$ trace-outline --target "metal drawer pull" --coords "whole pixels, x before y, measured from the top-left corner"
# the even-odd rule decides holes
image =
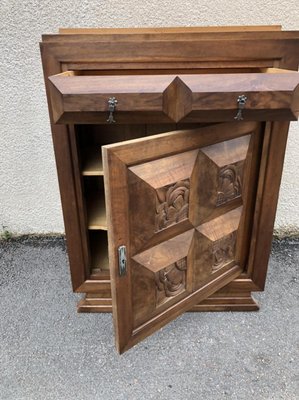
[[[108,104],[109,116],[107,120],[108,123],[115,123],[116,121],[114,120],[113,113],[115,110],[117,102],[118,102],[116,98],[114,97],[112,97],[108,99]]]
[[[237,101],[238,106],[238,110],[237,115],[233,118],[236,120],[243,120],[243,117],[242,112],[245,107],[247,99],[248,98],[244,95],[239,95]]]

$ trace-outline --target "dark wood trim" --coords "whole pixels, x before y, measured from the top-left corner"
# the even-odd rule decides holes
[[[77,198],[75,190],[75,184],[73,170],[73,163],[70,144],[68,127],[64,125],[54,125],[51,112],[50,113],[50,118],[53,144],[54,148],[56,163],[64,221],[66,235],[66,239],[69,257],[72,286],[74,291],[86,280],[84,264],[84,256],[82,248],[82,243],[80,238],[81,234],[81,229],[79,221]],[[44,77],[49,110],[51,110],[51,102],[48,85],[49,85],[48,76],[52,74],[61,72],[60,64],[52,55],[48,53],[41,47],[41,53],[43,64]]]
[[[132,288],[131,285],[131,269],[127,267],[127,272],[125,276],[120,277],[118,271],[118,255],[117,250],[119,246],[125,246],[130,250],[129,239],[129,203],[127,181],[127,172],[125,164],[121,162],[117,156],[103,147],[102,150],[104,175],[105,189],[105,199],[114,198],[113,202],[107,201],[106,210],[107,216],[109,256],[112,298],[113,298],[113,317],[115,329],[116,341],[116,346],[120,352],[130,340],[133,324],[131,309]],[[129,261],[130,254],[126,254]],[[113,164],[113,169],[109,168]]]
[[[71,41],[67,43],[63,42],[43,42],[42,47],[48,49],[57,61],[65,63],[76,62],[103,62],[140,63],[151,62],[156,59],[161,63],[167,63],[170,70],[173,63],[184,63],[186,66],[189,62],[214,61],[215,67],[223,62],[234,60],[240,61],[265,59],[265,54],[267,55],[267,59],[280,60],[286,57],[297,60],[296,55],[289,54],[298,44],[299,38],[291,39],[266,39],[260,38],[258,47],[255,39],[244,38],[239,40],[235,37],[229,40],[229,46],[224,44],[226,40],[215,37],[214,39],[203,40],[175,40],[163,41],[159,40],[133,41],[115,41],[111,47],[111,41],[88,41],[83,45],[79,42]],[[152,68],[151,64],[147,68]]]
[[[254,233],[255,240],[253,244],[256,248],[251,250],[251,255],[250,262],[252,266],[252,279],[255,285],[264,291],[268,264],[271,248],[273,230],[276,212],[283,166],[286,145],[288,136],[289,122],[276,122],[271,124],[271,131],[269,128],[265,135],[265,146],[263,151],[268,153],[263,155],[265,165],[261,165],[265,170],[260,179],[260,184],[258,191],[257,203]]]
[[[125,123],[129,120],[140,123],[149,117],[176,123],[180,121],[213,122],[233,121],[237,111],[237,103],[238,93],[242,93],[248,97],[243,115],[244,120],[296,120],[299,109],[299,72],[267,68],[266,72],[251,72],[223,74],[219,72],[215,74],[123,75],[119,76],[77,75],[73,70],[50,76],[50,94],[53,100],[53,118],[55,123],[64,123],[72,121],[76,123],[89,122],[107,123],[108,107],[107,99],[113,95],[118,99],[115,115],[118,123]]]
[[[215,294],[202,301],[202,302],[194,306],[186,312],[217,312],[238,311],[242,312],[247,311],[259,311],[259,305],[252,296],[250,292],[242,292],[240,293],[236,292],[234,293],[217,295]],[[77,312],[81,313],[112,313],[112,298],[103,298],[99,297],[89,298],[82,299],[78,304]]]
[[[73,174],[75,186],[77,207],[78,207],[78,216],[81,233],[80,236],[83,258],[84,256],[84,262],[82,266],[85,272],[85,279],[89,279],[91,272],[91,259],[89,251],[88,227],[87,218],[86,208],[84,200],[83,189],[83,182],[80,168],[81,160],[79,160],[78,144],[77,135],[74,125],[69,125],[69,134],[70,148],[71,156],[73,164]]]
[[[111,283],[110,279],[106,280],[102,279],[100,280],[88,280],[84,281],[82,285],[75,290],[78,293],[94,293],[104,291],[108,291],[110,292],[109,296],[111,297]],[[228,292],[237,290],[240,291],[261,291],[262,289],[256,286],[252,279],[247,276],[243,276],[246,274],[241,274],[240,277],[234,280],[225,287]]]
[[[103,280],[92,280],[86,279],[79,287],[74,290],[77,293],[91,293],[105,291],[110,291],[111,294],[111,281],[102,279]]]

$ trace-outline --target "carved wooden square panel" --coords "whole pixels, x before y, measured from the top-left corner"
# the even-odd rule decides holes
[[[192,190],[190,195],[191,203],[196,205],[191,207],[190,220],[193,226],[197,226],[202,223],[226,212],[233,208],[242,204],[242,194],[243,176],[245,167],[245,163],[250,141],[250,135],[240,137],[201,148],[199,152],[197,161],[191,179]]]
[[[193,263],[193,290],[195,290],[207,279],[213,274],[220,273],[222,268],[226,268],[232,265],[232,263],[236,262],[236,247],[237,235],[242,211],[242,207],[237,208],[211,220],[202,224],[196,228],[196,232],[194,236],[194,257],[192,257]]]
[[[192,272],[189,266],[188,256],[192,240],[195,230],[191,229],[179,235],[177,235],[133,256],[134,266],[132,271],[133,279],[136,283],[133,293],[133,303],[135,318],[135,327],[147,319],[149,314],[154,314],[160,310],[162,305],[166,305],[177,300],[177,298],[187,293],[192,291]],[[145,286],[148,294],[145,297]],[[146,273],[146,280],[144,275]]]
[[[144,246],[154,244],[167,234],[163,231],[169,228],[183,230],[191,226],[188,220],[189,212],[189,203],[190,181],[195,162],[198,154],[198,150],[190,151],[167,157],[130,167],[128,173],[130,203],[134,205],[134,212],[130,216],[130,222],[135,233],[132,244],[135,250],[138,250]],[[176,228],[177,224],[181,224],[184,228]],[[140,224],[141,219],[144,222]]]
[[[127,291],[130,287],[131,326],[136,335],[148,324],[154,324],[156,320],[170,313],[193,296],[221,284],[227,276],[236,276],[242,271],[244,259],[239,243],[246,235],[249,229],[245,211],[249,208],[248,190],[243,190],[244,182],[249,182],[251,160],[255,135],[252,128],[257,129],[257,124],[225,124],[194,130],[194,136],[190,136],[192,147],[187,140],[182,140],[191,131],[180,131],[171,133],[169,138],[161,139],[149,138],[142,149],[137,147],[132,157],[127,150],[122,153],[122,145],[116,151],[117,161],[124,172],[119,171],[128,184],[119,182],[119,189],[127,191],[125,202],[127,209],[128,227],[125,227],[129,235],[128,260],[130,267],[127,278],[128,282]],[[182,141],[181,149],[171,154],[177,139]],[[148,147],[152,147],[154,158],[147,154]],[[200,135],[206,131],[212,133],[204,138]],[[161,145],[161,155],[157,157],[157,149]],[[121,161],[124,156],[129,158],[127,162]],[[107,165],[112,169],[112,158]],[[220,131],[225,140],[219,140]],[[110,169],[112,175],[116,177],[116,172]]]

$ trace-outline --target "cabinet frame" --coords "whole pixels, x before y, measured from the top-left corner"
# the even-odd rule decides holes
[[[53,123],[52,107],[48,77],[69,70],[81,71],[96,70],[104,74],[111,72],[124,73],[142,71],[149,74],[151,70],[186,71],[199,69],[248,68],[276,68],[298,70],[299,32],[282,32],[276,27],[257,27],[256,30],[228,28],[214,32],[188,29],[162,29],[103,30],[88,32],[82,30],[66,31],[62,30],[60,35],[44,35],[41,45],[41,51],[54,147],[70,264],[73,290],[79,293],[86,293],[90,295],[89,299],[80,301],[78,311],[97,312],[111,311],[110,286],[110,279],[90,279],[88,266],[85,214],[82,197],[81,175],[78,166],[78,151],[74,125],[58,125]],[[247,273],[236,279],[217,295],[194,307],[193,311],[222,310],[254,310],[259,308],[252,298],[250,292],[264,290],[267,268],[271,247],[272,236],[285,150],[289,126],[289,122],[267,122],[262,147],[262,152],[251,244],[250,256]]]

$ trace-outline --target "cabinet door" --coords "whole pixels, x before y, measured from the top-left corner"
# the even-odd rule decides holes
[[[261,125],[255,122],[235,122],[212,125],[196,129],[171,132],[111,145],[103,146],[103,157],[106,201],[108,220],[109,259],[110,263],[114,320],[116,333],[116,341],[119,352],[124,352],[138,342],[238,277],[246,267],[249,249],[250,231],[258,170],[259,141],[262,135]]]

